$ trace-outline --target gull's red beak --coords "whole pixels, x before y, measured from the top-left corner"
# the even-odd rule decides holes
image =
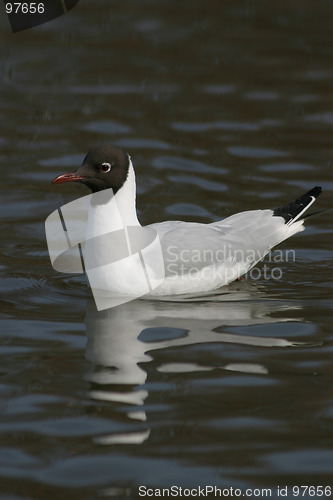
[[[80,175],[78,175],[74,172],[72,173],[62,174],[55,178],[52,182],[52,184],[59,184],[72,181],[80,181],[85,179],[85,177]]]

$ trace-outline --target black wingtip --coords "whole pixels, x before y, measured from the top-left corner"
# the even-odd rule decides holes
[[[282,207],[279,207],[273,210],[274,216],[280,216],[284,218],[286,223],[291,223],[296,220],[306,211],[308,206],[312,204],[314,200],[318,198],[322,191],[322,187],[316,186],[304,194],[294,201]]]
[[[322,191],[322,188],[318,186],[315,187],[303,195],[304,196],[315,196],[313,197],[318,198]]]

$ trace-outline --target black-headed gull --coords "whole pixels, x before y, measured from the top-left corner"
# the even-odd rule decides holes
[[[303,230],[304,214],[321,193],[321,187],[315,187],[293,202],[276,209],[254,210],[238,213],[220,221],[207,224],[177,221],[169,221],[153,224],[142,229],[151,230],[157,233],[163,258],[164,269],[163,280],[156,281],[156,286],[150,286],[148,292],[152,295],[168,295],[207,292],[228,284],[245,274],[275,246],[296,233]],[[100,198],[91,199],[87,221],[87,240],[91,241],[95,239],[95,246],[90,247],[90,253],[101,255],[101,262],[90,266],[91,268],[100,266],[99,276],[95,282],[97,288],[138,296],[136,277],[141,273],[144,254],[139,252],[140,258],[129,260],[121,266],[119,256],[112,256],[113,263],[109,264],[99,250],[100,246],[106,245],[106,239],[99,237],[126,228],[141,228],[136,211],[136,189],[135,174],[130,155],[115,146],[105,145],[89,151],[81,167],[73,173],[63,174],[54,179],[53,183],[58,184],[75,181],[85,184],[93,193],[97,193]],[[150,279],[156,270],[151,273],[149,259],[146,259],[144,273]],[[89,278],[91,285],[95,278],[91,271]],[[112,253],[113,247],[109,249],[103,253]],[[108,265],[112,266],[112,272],[108,273]],[[118,259],[116,267],[113,262]],[[130,243],[126,232],[127,243]],[[117,209],[115,216],[115,201]]]

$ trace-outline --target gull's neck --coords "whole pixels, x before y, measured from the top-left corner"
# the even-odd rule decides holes
[[[128,226],[140,226],[136,212],[136,184],[134,168],[130,158],[129,159],[129,166],[127,179],[123,185],[114,196],[107,190],[102,191],[93,194],[89,210],[87,229],[87,238],[122,229]]]
[[[140,225],[137,217],[136,208],[136,180],[135,173],[131,159],[129,158],[129,164],[128,175],[126,180],[124,184],[115,195],[115,200],[123,222],[124,226],[135,226]]]

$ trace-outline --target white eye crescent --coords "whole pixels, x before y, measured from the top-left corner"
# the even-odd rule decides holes
[[[100,169],[103,173],[107,173],[110,172],[112,167],[110,163],[106,162],[104,163],[102,163],[101,167],[100,165]]]

